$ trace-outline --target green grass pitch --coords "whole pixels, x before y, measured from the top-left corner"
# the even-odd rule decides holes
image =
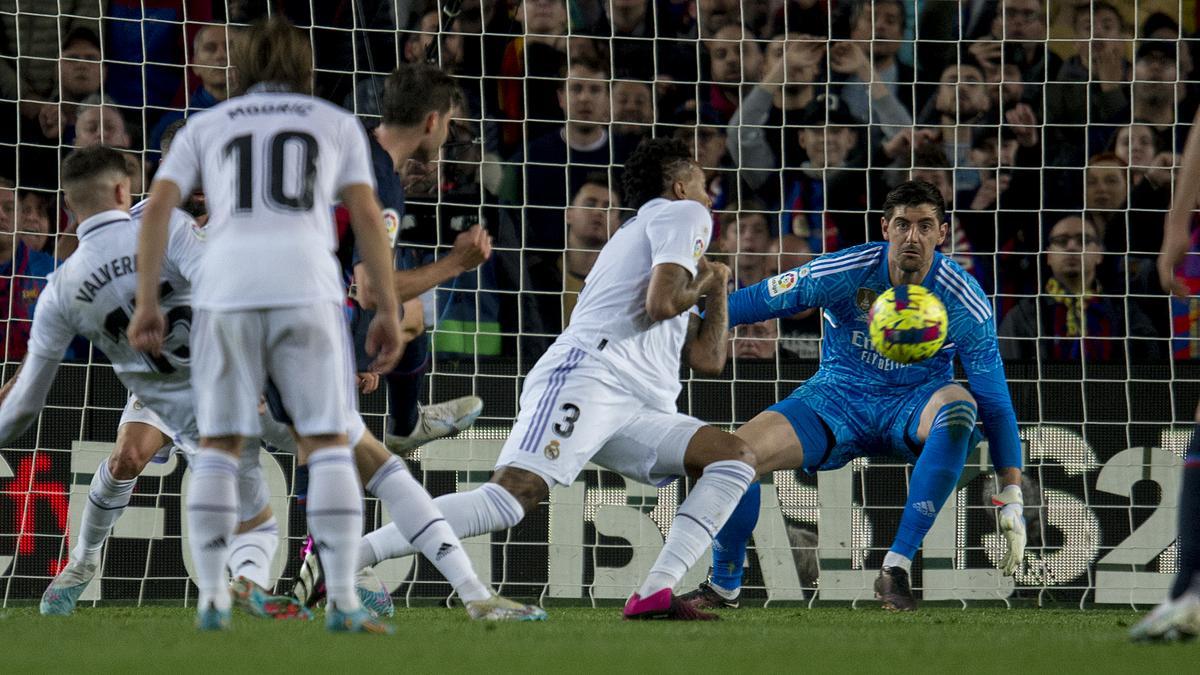
[[[193,611],[181,608],[83,607],[70,618],[42,618],[32,606],[0,611],[0,673],[69,672],[92,673],[123,672],[316,672],[332,668],[339,675],[361,672],[453,673],[472,672],[571,673],[609,671],[623,666],[637,672],[843,672],[1002,673],[1195,672],[1200,659],[1200,644],[1133,645],[1126,641],[1126,628],[1140,615],[1130,610],[1006,609],[923,608],[918,614],[894,615],[875,608],[758,608],[723,612],[723,621],[708,623],[622,623],[618,608],[551,608],[549,622],[499,625],[471,623],[461,610],[432,608],[400,609],[392,621],[398,632],[393,636],[327,634],[321,622],[266,622],[235,613],[232,633],[198,634],[192,627]]]

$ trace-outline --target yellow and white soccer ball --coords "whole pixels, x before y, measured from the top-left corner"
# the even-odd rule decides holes
[[[880,354],[893,361],[904,364],[916,363],[934,356],[945,343],[948,330],[948,319],[945,307],[938,297],[922,286],[916,285],[902,285],[890,289],[879,295],[873,304],[868,316],[870,337],[874,347]]]

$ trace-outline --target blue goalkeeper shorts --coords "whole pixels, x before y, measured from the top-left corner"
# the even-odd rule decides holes
[[[870,391],[850,389],[831,378],[823,378],[818,375],[797,389],[787,398],[767,408],[785,416],[791,422],[804,451],[804,470],[809,473],[838,469],[858,457],[891,457],[907,463],[915,463],[922,447],[917,435],[922,410],[937,390],[954,383],[949,380],[932,381],[913,388]],[[978,428],[968,447],[972,447],[983,437]]]

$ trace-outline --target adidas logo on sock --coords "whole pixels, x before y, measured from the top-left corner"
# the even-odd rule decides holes
[[[435,556],[435,561],[439,561],[441,560],[455,550],[456,546],[448,542],[442,544],[439,548]]]
[[[913,504],[913,508],[920,513],[928,517],[934,517],[938,511],[932,501],[927,500]]]
[[[227,545],[226,540],[224,536],[219,536],[204,545],[203,550],[213,550],[225,547]]]

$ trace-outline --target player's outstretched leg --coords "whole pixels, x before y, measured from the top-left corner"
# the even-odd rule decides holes
[[[750,485],[745,494],[714,539],[712,547],[713,559],[710,577],[696,589],[680,596],[680,599],[691,604],[698,609],[733,609],[738,608],[748,542],[758,521],[761,503],[761,485],[756,481]]]
[[[428,334],[422,333],[406,345],[405,352],[395,370],[386,376],[390,421],[390,426],[384,436],[384,443],[391,452],[404,456],[426,443],[455,434],[470,427],[483,411],[483,400],[476,396],[466,396],[428,406],[420,406],[418,402],[423,381],[428,368]]]
[[[1179,569],[1167,599],[1129,630],[1131,639],[1137,641],[1190,639],[1200,635],[1200,536],[1200,420],[1194,428],[1185,459],[1184,472],[1178,507]]]
[[[952,393],[935,395],[935,400],[940,403],[922,450],[912,472],[908,498],[895,539],[875,583],[876,598],[882,601],[884,608],[895,611],[911,611],[916,609],[917,603],[911,587],[910,576],[912,560],[940,510],[954,489],[966,460],[967,448],[976,420],[976,404],[962,388],[954,387]]]
[[[369,481],[368,489],[384,500],[394,518],[393,522],[365,536],[359,547],[359,562],[367,568],[387,559],[422,553],[445,575],[462,598],[471,619],[490,621],[529,621],[544,620],[547,614],[538,606],[520,604],[498,596],[489,586],[478,579],[458,539],[510,528],[523,518],[526,508],[508,489],[495,481],[473,490],[432,499],[399,459],[390,456]],[[512,488],[530,497],[526,500],[536,505],[549,490],[540,477],[525,471],[508,469],[499,471],[492,480],[523,481],[521,485],[536,484],[526,489]]]
[[[698,610],[674,595],[674,587],[711,544],[716,533],[724,524],[756,477],[756,460],[748,445],[739,438],[711,427],[701,427],[693,436],[688,446],[684,464],[690,469],[702,467],[702,473],[679,508],[663,547],[642,586],[630,597],[623,611],[625,619],[711,620],[718,617]]]

